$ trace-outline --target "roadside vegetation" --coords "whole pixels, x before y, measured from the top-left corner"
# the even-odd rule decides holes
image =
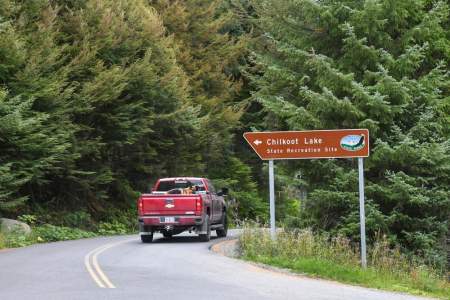
[[[3,233],[0,232],[0,249],[6,248],[6,245],[5,238],[3,234]]]
[[[408,257],[418,257],[439,270],[448,268],[450,199],[450,13],[449,2],[444,0],[198,0],[0,0],[0,218],[21,219],[32,226],[34,233],[27,239],[12,236],[0,238],[0,245],[14,245],[87,236],[129,232],[136,221],[135,206],[139,193],[147,192],[156,178],[172,176],[204,176],[212,179],[217,188],[229,187],[230,223],[246,219],[268,221],[267,164],[261,161],[242,138],[243,131],[258,131],[368,128],[370,132],[370,156],[364,160],[366,191],[366,226],[369,245],[375,243],[379,233]],[[275,163],[276,219],[294,229],[306,228],[355,241],[359,240],[358,187],[357,163],[355,159],[280,160]]]
[[[0,233],[0,249],[5,248],[13,248],[22,247],[38,243],[54,242],[59,241],[72,240],[99,236],[112,235],[130,234],[138,232],[135,220],[135,216],[130,216],[131,212],[127,213],[121,212],[119,217],[116,210],[114,219],[108,221],[98,222],[93,221],[89,214],[80,210],[79,212],[69,213],[60,218],[54,219],[48,216],[24,215],[19,216],[19,220],[30,225],[32,230],[30,234],[25,234],[20,230],[9,232],[8,234]],[[53,224],[47,223],[52,222]]]
[[[364,270],[360,265],[360,254],[357,246],[344,236],[331,236],[327,234],[316,234],[309,230],[281,230],[277,232],[276,240],[272,240],[268,230],[254,227],[246,227],[240,239],[241,254],[243,259],[288,269],[301,274],[374,288],[403,292],[419,295],[432,296],[448,299],[450,298],[450,284],[446,279],[445,270],[426,265],[420,258],[403,256],[398,247],[392,247],[385,236],[379,236],[368,248],[368,267]]]

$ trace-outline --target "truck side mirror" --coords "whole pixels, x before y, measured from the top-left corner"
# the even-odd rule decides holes
[[[222,188],[221,191],[218,192],[218,196],[221,196],[228,195],[229,189],[227,188]]]

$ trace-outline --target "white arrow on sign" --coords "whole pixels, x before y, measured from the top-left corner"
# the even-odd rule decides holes
[[[253,143],[258,146],[258,145],[262,144],[262,141],[260,140],[255,140]]]

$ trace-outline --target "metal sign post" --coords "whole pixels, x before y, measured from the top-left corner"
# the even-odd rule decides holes
[[[359,156],[358,160],[358,164],[359,186],[359,196],[360,216],[360,220],[361,252],[361,264],[363,268],[367,268],[366,249],[366,243],[365,220],[365,215],[364,192],[364,177],[363,162],[363,158]]]
[[[275,220],[275,201],[274,180],[274,164],[273,160],[269,160],[269,184],[270,204],[270,227],[271,239],[275,239],[276,235]]]

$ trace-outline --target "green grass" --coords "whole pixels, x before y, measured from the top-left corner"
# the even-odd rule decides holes
[[[368,269],[360,268],[359,253],[345,238],[340,237],[332,238],[324,236],[318,236],[309,231],[285,232],[278,233],[276,242],[272,241],[268,233],[259,229],[252,229],[246,228],[240,239],[242,258],[247,260],[292,270],[294,272],[331,280],[373,288],[410,293],[415,295],[432,296],[446,299],[450,299],[450,283],[446,280],[444,275],[430,267],[409,259],[396,249],[390,249],[386,241],[382,239],[369,248],[368,255]]]

